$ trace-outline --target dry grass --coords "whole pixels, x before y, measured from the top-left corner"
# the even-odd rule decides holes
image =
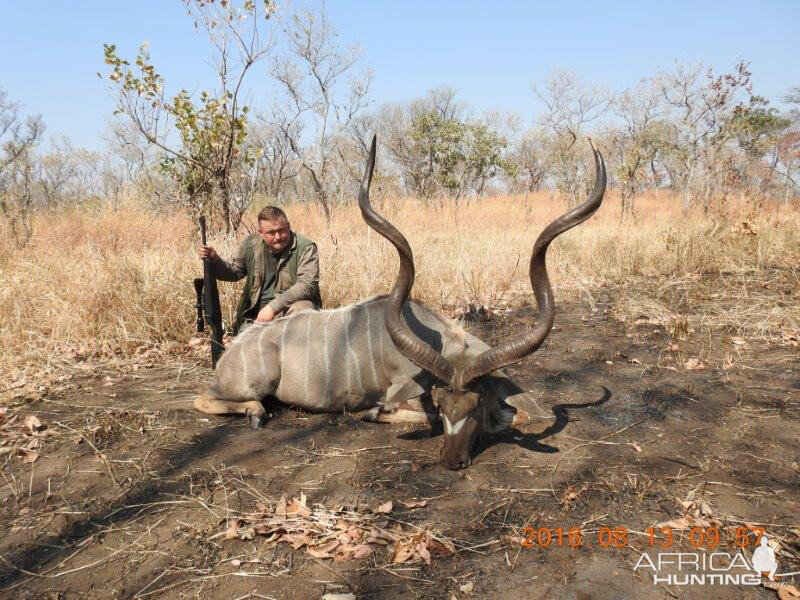
[[[156,215],[134,206],[89,211],[68,211],[38,216],[30,244],[21,250],[0,230],[0,370],[14,377],[20,369],[49,369],[90,355],[129,357],[148,349],[162,353],[183,350],[193,334],[194,319],[192,278],[202,273],[194,252],[197,234],[192,222],[182,214]],[[800,326],[800,275],[800,213],[790,206],[766,210],[743,200],[727,204],[725,213],[681,217],[678,202],[657,193],[638,200],[638,217],[620,224],[616,200],[611,196],[595,218],[554,242],[548,261],[558,300],[581,298],[593,304],[599,291],[623,289],[616,311],[624,319],[687,320],[699,327],[722,326],[738,334],[764,337],[797,336]],[[425,203],[411,198],[376,202],[378,209],[405,232],[415,252],[417,270],[414,296],[435,306],[453,309],[470,303],[490,307],[531,302],[526,267],[531,245],[541,228],[564,209],[563,204],[543,193],[529,197],[498,197],[452,203]],[[335,208],[331,225],[326,226],[321,210],[310,203],[286,206],[295,229],[318,241],[322,264],[322,295],[329,308],[388,290],[395,275],[395,250],[364,225],[354,204]],[[236,305],[240,285],[221,284],[222,302],[229,315]],[[211,242],[223,256],[229,255],[239,239],[212,238]]]

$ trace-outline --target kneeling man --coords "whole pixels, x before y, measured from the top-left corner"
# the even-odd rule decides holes
[[[226,281],[237,281],[246,277],[245,283],[232,331],[234,335],[252,322],[266,323],[278,317],[306,310],[315,310],[321,307],[319,288],[319,260],[316,244],[309,239],[292,231],[285,213],[279,207],[267,206],[258,213],[258,234],[251,235],[243,240],[230,262],[224,261],[211,246],[200,246],[198,253],[201,258],[211,258],[216,279]]]

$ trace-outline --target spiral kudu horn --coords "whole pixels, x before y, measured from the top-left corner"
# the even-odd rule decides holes
[[[359,194],[359,205],[364,219],[372,228],[392,243],[398,251],[400,262],[399,273],[390,294],[386,315],[387,328],[390,336],[399,351],[421,368],[427,370],[454,390],[463,390],[475,379],[516,362],[538,349],[551,331],[554,322],[555,310],[553,294],[546,267],[546,252],[551,242],[558,236],[589,218],[601,206],[606,184],[606,171],[601,153],[592,145],[596,169],[595,186],[586,202],[551,222],[538,237],[533,247],[529,270],[530,280],[540,313],[538,323],[528,332],[478,356],[463,369],[457,369],[440,354],[414,335],[402,320],[401,311],[413,285],[415,272],[412,252],[406,238],[390,223],[373,210],[369,201],[369,189],[375,162],[376,146],[376,137],[373,137],[371,148]]]
[[[596,175],[594,188],[586,202],[556,219],[543,230],[534,244],[530,261],[529,275],[532,287],[540,312],[538,321],[532,329],[524,334],[478,356],[464,370],[462,382],[454,382],[454,387],[464,387],[477,378],[518,361],[538,349],[551,331],[554,322],[555,310],[553,294],[546,267],[546,252],[551,242],[558,236],[589,218],[601,205],[606,185],[606,171],[602,155],[589,140],[595,159]]]
[[[454,373],[454,368],[447,360],[427,344],[415,336],[406,325],[401,316],[401,311],[413,285],[415,272],[412,251],[404,235],[385,219],[372,209],[369,199],[369,190],[375,163],[377,137],[374,135],[359,193],[359,205],[363,217],[367,224],[393,244],[398,252],[400,260],[399,272],[389,296],[389,300],[386,315],[386,326],[391,339],[400,352],[419,367],[426,370],[444,382],[451,383]]]

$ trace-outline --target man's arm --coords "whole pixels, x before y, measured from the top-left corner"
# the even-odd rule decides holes
[[[237,250],[234,254],[230,262],[223,260],[215,251],[211,257],[215,277],[219,280],[226,281],[237,281],[245,277],[247,273],[246,268],[245,253],[247,237],[240,244]]]
[[[286,309],[292,304],[300,300],[313,300],[318,293],[319,285],[319,261],[317,248],[315,244],[311,243],[307,247],[298,262],[296,283],[283,292],[267,304],[276,314]]]

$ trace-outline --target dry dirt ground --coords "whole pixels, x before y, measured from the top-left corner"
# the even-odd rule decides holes
[[[733,345],[726,333],[691,334],[679,341],[658,324],[613,319],[613,298],[600,295],[592,312],[586,304],[562,305],[555,330],[542,350],[510,369],[510,374],[537,398],[540,409],[530,425],[478,441],[472,466],[461,472],[446,471],[437,461],[442,431],[425,427],[364,423],[349,415],[314,415],[280,409],[262,431],[249,430],[244,419],[207,417],[190,410],[193,394],[210,375],[206,360],[131,371],[92,369],[33,402],[10,404],[4,419],[18,417],[6,434],[32,414],[43,424],[19,438],[31,448],[0,454],[4,479],[0,495],[0,598],[320,598],[327,593],[352,593],[358,598],[774,598],[777,592],[761,587],[735,586],[678,587],[652,584],[652,571],[632,569],[639,555],[649,549],[646,528],[674,519],[721,527],[721,547],[732,553],[735,526],[760,525],[782,540],[779,571],[800,570],[800,372],[797,347],[752,343]],[[282,496],[289,500],[305,493],[308,505],[370,518],[375,526],[407,537],[426,530],[442,543],[427,564],[416,556],[395,565],[392,545],[379,545],[365,558],[336,561],[237,528],[236,517],[274,508]],[[476,315],[466,327],[492,344],[532,322],[532,310]],[[519,546],[531,528],[582,528],[583,545]],[[598,543],[604,528],[626,527],[627,539],[619,548]],[[727,354],[727,369],[717,360],[705,368],[687,369],[691,357]],[[676,531],[671,551],[694,551],[686,531]]]

